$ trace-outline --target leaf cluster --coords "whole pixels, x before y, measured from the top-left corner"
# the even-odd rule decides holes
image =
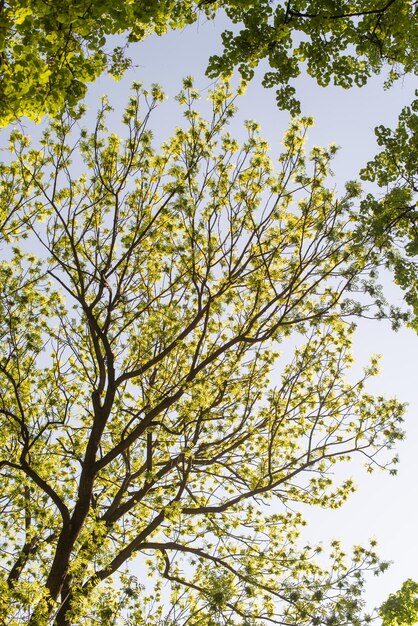
[[[412,626],[418,622],[418,584],[411,579],[407,579],[396,593],[389,595],[388,599],[384,602],[380,608],[379,613],[382,619],[383,626]]]
[[[415,3],[411,0],[346,0],[339,2],[328,0],[279,0],[225,0],[163,0],[144,2],[121,1],[116,5],[109,0],[76,0],[47,3],[40,0],[6,0],[1,7],[0,52],[0,125],[4,126],[24,115],[36,120],[46,113],[54,117],[67,105],[73,107],[85,96],[87,84],[107,70],[117,80],[130,65],[127,49],[130,42],[139,41],[152,34],[162,35],[169,29],[178,29],[196,21],[202,13],[213,20],[222,8],[233,26],[222,33],[223,53],[210,58],[207,72],[210,77],[228,76],[237,68],[244,80],[251,79],[258,64],[266,59],[269,67],[262,80],[264,87],[275,87],[279,107],[295,113],[300,113],[300,104],[292,82],[304,69],[322,86],[332,83],[346,88],[364,85],[372,75],[388,67],[386,86],[391,85],[399,76],[417,71],[417,39]]]
[[[376,182],[380,189],[380,195],[370,193],[361,204],[361,228],[368,228],[384,255],[388,266],[393,269],[396,281],[405,293],[405,299],[412,309],[412,326],[417,330],[418,297],[417,269],[418,239],[417,221],[418,217],[417,195],[418,191],[418,101],[414,100],[411,105],[404,108],[400,114],[398,124],[394,130],[380,125],[375,131],[378,144],[382,149],[362,171],[362,178],[367,181]]]

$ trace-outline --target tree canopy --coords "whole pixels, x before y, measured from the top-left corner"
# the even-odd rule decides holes
[[[403,584],[399,590],[395,593],[390,595],[380,608],[379,612],[382,619],[382,626],[415,626],[418,622],[418,584],[409,578]]]
[[[412,327],[418,332],[418,232],[417,227],[418,209],[418,101],[416,98],[410,106],[405,107],[400,115],[398,125],[394,130],[380,125],[376,130],[377,139],[381,150],[362,172],[362,179],[376,183],[381,193],[369,193],[363,202],[361,215],[362,225],[372,229],[376,242],[384,252],[388,266],[394,270],[395,280],[404,291],[406,300],[412,309],[413,315],[411,322]]]
[[[2,245],[7,259],[0,264],[0,450],[2,547],[0,577],[1,614],[9,626],[123,624],[207,626],[266,623],[309,625],[363,624],[360,595],[364,569],[384,570],[372,546],[357,546],[349,557],[335,540],[326,558],[319,547],[299,540],[304,517],[291,507],[298,503],[337,508],[353,490],[352,479],[333,483],[332,467],[357,455],[372,467],[393,469],[396,459],[390,449],[401,436],[402,404],[368,393],[364,382],[378,370],[375,358],[357,382],[348,377],[353,316],[365,313],[374,303],[356,300],[357,291],[373,293],[376,246],[367,229],[362,237],[353,224],[351,204],[360,188],[351,182],[340,199],[326,184],[335,147],[305,153],[304,142],[311,119],[294,120],[285,136],[278,169],[274,169],[255,122],[247,122],[248,139],[241,147],[224,126],[234,111],[234,96],[225,82],[211,93],[212,113],[207,121],[198,112],[193,84],[187,79],[178,100],[185,109],[186,121],[158,151],[153,145],[148,120],[163,94],[157,86],[148,94],[137,85],[123,116],[124,138],[107,131],[108,102],[104,99],[94,130],[80,129],[80,118],[66,115],[51,123],[38,147],[18,130],[10,135],[10,162],[1,166]],[[135,558],[141,560],[140,579],[124,568]],[[152,593],[147,587],[146,570],[153,576]],[[268,501],[276,503],[273,512],[265,509]]]
[[[376,128],[380,152],[362,171],[362,178],[381,188],[360,199],[360,184],[349,182],[341,198],[327,185],[335,147],[304,149],[310,118],[292,120],[276,170],[255,122],[247,122],[247,141],[241,146],[224,127],[234,112],[234,97],[227,79],[235,69],[247,82],[264,61],[262,85],[275,89],[278,106],[298,115],[301,106],[293,81],[304,71],[320,85],[361,86],[384,70],[386,88],[407,73],[417,74],[417,2],[410,0],[160,0],[146,2],[5,0],[0,3],[0,127],[26,116],[35,121],[47,113],[53,119],[37,146],[19,130],[10,133],[10,159],[0,165],[0,375],[0,455],[1,493],[0,619],[9,626],[92,626],[97,623],[136,626],[245,626],[272,623],[303,626],[359,625],[370,620],[362,611],[363,572],[385,570],[372,545],[358,546],[347,556],[337,540],[327,549],[300,541],[305,522],[296,505],[339,507],[354,489],[351,478],[334,483],[333,466],[359,455],[371,470],[378,466],[395,473],[394,443],[401,438],[402,404],[367,392],[366,380],[378,372],[375,357],[358,382],[348,375],[355,316],[387,316],[376,279],[376,268],[383,260],[392,270],[414,312],[409,322],[418,330],[418,101],[403,109],[396,129]],[[129,44],[195,23],[201,17],[222,20],[222,52],[208,59],[207,76],[222,79],[210,96],[212,115],[206,120],[198,112],[192,81],[188,78],[178,99],[187,120],[158,150],[153,143],[149,119],[164,95],[157,85],[147,92],[137,84],[123,116],[124,136],[109,132],[105,122],[112,109],[104,98],[93,131],[81,127],[86,86],[106,71],[118,80],[130,65]],[[379,609],[384,626],[403,626],[416,620],[416,583],[410,580]],[[135,576],[130,566],[135,558],[142,576]],[[404,317],[392,310],[395,324]]]
[[[343,87],[365,84],[370,76],[387,67],[387,86],[404,73],[417,73],[417,38],[416,3],[412,0],[285,0],[155,0],[148,2],[97,0],[59,0],[49,3],[38,0],[5,0],[0,7],[0,125],[4,126],[23,115],[35,120],[46,113],[55,117],[65,104],[74,105],[84,97],[87,85],[106,70],[117,79],[129,65],[127,45],[153,34],[160,35],[173,28],[178,29],[197,20],[202,15],[212,20],[222,11],[231,21],[233,28],[224,32],[222,38],[224,50],[221,55],[210,57],[207,74],[212,77],[226,76],[237,68],[243,77],[251,78],[258,63],[266,58],[269,68],[263,79],[263,86],[276,88],[278,105],[295,113],[299,113],[299,101],[291,82],[304,69],[322,86],[332,82]],[[113,35],[119,35],[116,47]]]

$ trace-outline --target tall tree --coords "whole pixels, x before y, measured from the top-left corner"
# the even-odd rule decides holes
[[[125,140],[107,132],[105,121],[110,107],[104,99],[93,133],[79,129],[79,119],[66,116],[51,124],[38,148],[19,132],[11,133],[11,162],[1,167],[2,244],[8,259],[0,264],[0,467],[2,483],[0,596],[2,621],[9,626],[121,624],[209,625],[270,623],[307,625],[361,624],[362,571],[385,568],[371,547],[356,547],[350,559],[334,541],[327,560],[316,558],[321,549],[298,540],[303,521],[297,503],[337,508],[353,490],[351,478],[334,485],[331,474],[334,464],[358,454],[369,466],[393,467],[393,453],[384,454],[401,435],[402,404],[367,393],[364,380],[377,372],[375,359],[358,383],[347,380],[353,317],[369,305],[355,303],[355,292],[368,285],[375,258],[372,237],[353,231],[350,206],[359,186],[349,183],[345,197],[337,199],[325,183],[335,148],[314,148],[308,159],[303,143],[311,120],[294,121],[283,139],[284,149],[275,172],[255,122],[247,122],[248,139],[242,146],[223,128],[234,111],[234,96],[224,82],[211,94],[212,116],[208,122],[197,113],[192,81],[186,80],[179,98],[188,121],[156,152],[148,126],[150,114],[163,95],[157,86],[148,94],[136,86],[123,117]],[[125,567],[137,558],[137,578]],[[287,357],[278,358],[281,343]]]
[[[0,127],[24,115],[36,120],[46,112],[55,117],[66,103],[72,105],[83,99],[87,84],[106,70],[116,77],[120,76],[130,63],[125,50],[129,42],[141,40],[151,34],[161,35],[169,28],[180,28],[195,21],[203,13],[212,20],[221,9],[235,26],[233,30],[226,30],[222,36],[224,53],[209,60],[208,75],[214,77],[227,75],[236,67],[245,78],[251,78],[260,60],[267,59],[270,68],[264,76],[263,83],[265,87],[276,87],[278,104],[294,113],[299,112],[299,103],[291,82],[300,72],[302,67],[323,86],[331,81],[346,88],[365,84],[371,75],[388,67],[387,86],[404,73],[416,73],[418,59],[416,1],[412,0],[215,0],[154,0],[150,2],[133,2],[125,0],[115,3],[110,0],[59,0],[49,3],[39,0],[4,0],[0,5]],[[123,35],[122,41],[114,48],[112,35]]]

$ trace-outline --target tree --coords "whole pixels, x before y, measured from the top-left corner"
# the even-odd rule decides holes
[[[394,594],[390,594],[388,598],[382,605],[379,611],[382,621],[382,626],[412,626],[418,623],[418,584],[409,578],[402,584],[401,589]]]
[[[161,0],[149,2],[120,1],[116,4],[110,0],[59,0],[48,4],[40,0],[5,0],[1,5],[0,52],[1,56],[0,85],[0,127],[24,115],[36,120],[45,113],[56,117],[65,104],[74,105],[83,98],[87,85],[106,70],[118,79],[129,65],[126,49],[129,42],[141,40],[151,34],[161,35],[169,28],[180,28],[197,20],[202,13],[211,20],[223,9],[233,24],[238,24],[239,32],[227,30],[222,35],[224,53],[209,60],[208,75],[214,77],[229,75],[236,67],[245,79],[253,77],[254,69],[262,59],[267,59],[270,67],[263,79],[264,86],[277,88],[278,106],[299,113],[299,103],[290,81],[299,75],[302,67],[321,85],[328,85],[331,80],[347,89],[354,84],[363,86],[370,76],[388,67],[387,86],[404,73],[417,73],[416,2],[409,0],[347,0],[336,2],[328,0]],[[114,35],[120,35],[118,44],[114,46]]]
[[[417,229],[418,209],[417,196],[418,188],[418,101],[416,98],[410,106],[405,107],[400,115],[397,128],[392,130],[380,125],[376,130],[377,140],[382,149],[362,172],[363,180],[375,182],[382,191],[379,195],[370,192],[362,203],[361,224],[371,230],[377,244],[383,252],[387,264],[394,272],[396,282],[405,292],[405,299],[412,309],[411,326],[418,331],[418,259],[418,233]]]
[[[261,60],[267,59],[270,70],[265,73],[262,83],[266,88],[277,87],[276,95],[279,108],[289,109],[292,114],[300,114],[300,107],[295,88],[289,82],[300,75],[302,68],[323,87],[331,83],[346,88],[365,85],[372,74],[379,74],[384,67],[388,68],[386,88],[405,73],[417,73],[418,64],[416,33],[416,3],[409,0],[346,0],[336,2],[332,0],[310,0],[273,2],[269,0],[260,1],[226,2],[225,11],[234,23],[242,24],[243,28],[237,34],[227,30],[222,36],[224,47],[223,54],[210,59],[208,74],[214,77],[231,72],[237,66],[242,76],[247,80],[253,77],[255,68]]]
[[[0,52],[1,56],[0,121],[1,127],[23,115],[35,120],[46,113],[56,117],[66,104],[73,106],[83,99],[87,84],[94,80],[106,70],[117,79],[130,64],[125,54],[126,44],[106,47],[106,37],[127,32],[132,40],[141,39],[152,33],[160,35],[170,28],[180,28],[196,18],[193,11],[197,4],[192,0],[160,0],[149,2],[115,2],[104,0],[83,2],[79,0],[59,0],[47,4],[41,0],[5,0],[1,5]]]
[[[104,122],[111,109],[104,99],[92,134],[80,128],[80,116],[65,116],[50,124],[37,148],[19,131],[12,132],[10,163],[1,165],[2,242],[8,260],[1,263],[1,327],[0,389],[2,508],[1,620],[8,626],[122,624],[206,625],[272,623],[305,625],[360,624],[363,570],[384,568],[372,546],[356,548],[349,559],[336,540],[324,565],[320,546],[306,545],[298,539],[304,523],[297,503],[337,508],[354,489],[351,478],[334,485],[331,474],[334,464],[359,454],[369,465],[393,469],[393,454],[384,455],[401,436],[402,404],[369,394],[363,385],[378,369],[374,358],[359,382],[348,381],[353,314],[362,314],[371,305],[355,303],[355,292],[369,288],[376,253],[369,232],[362,237],[352,227],[350,206],[360,189],[348,183],[346,195],[338,200],[325,185],[335,148],[314,148],[308,159],[303,145],[310,119],[292,121],[276,173],[254,122],[247,122],[248,140],[241,146],[224,128],[234,109],[234,98],[226,82],[211,93],[212,117],[207,121],[195,110],[197,94],[188,78],[178,99],[185,108],[186,123],[156,152],[148,126],[150,115],[163,94],[156,85],[149,94],[136,85],[123,117],[126,139],[108,133]],[[124,568],[136,557],[140,580]],[[289,357],[278,358],[280,343]]]

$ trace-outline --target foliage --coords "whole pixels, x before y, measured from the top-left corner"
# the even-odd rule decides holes
[[[17,130],[10,137],[11,162],[1,168],[2,243],[8,260],[0,264],[0,450],[2,529],[0,583],[3,621],[10,626],[121,624],[212,626],[229,624],[283,623],[304,626],[362,623],[360,596],[364,569],[384,570],[372,545],[355,547],[350,558],[334,540],[327,558],[299,538],[305,522],[297,509],[299,503],[333,508],[340,506],[354,489],[351,479],[333,484],[333,466],[358,454],[369,466],[393,469],[394,457],[385,453],[401,436],[402,404],[367,393],[364,382],[378,370],[375,358],[357,383],[345,376],[351,364],[352,313],[367,306],[351,302],[376,259],[368,232],[361,241],[352,228],[350,206],[359,189],[352,183],[340,200],[325,185],[335,148],[314,148],[308,158],[303,145],[311,119],[294,120],[285,136],[276,173],[255,122],[247,122],[248,140],[241,146],[224,128],[234,109],[234,96],[224,82],[211,94],[212,113],[208,122],[195,110],[197,94],[188,78],[179,99],[187,120],[157,152],[148,125],[151,112],[164,96],[156,85],[149,94],[136,85],[123,117],[125,140],[105,129],[110,107],[104,98],[94,131],[79,130],[79,118],[64,117],[50,124],[38,148]],[[123,568],[135,559],[139,580]]]
[[[365,84],[372,74],[379,73],[384,65],[389,66],[387,85],[404,73],[415,73],[417,69],[417,37],[415,3],[411,0],[278,0],[155,0],[148,2],[97,0],[59,0],[49,3],[39,0],[6,0],[1,3],[0,52],[1,56],[0,85],[0,127],[24,115],[36,120],[46,112],[55,117],[65,104],[74,105],[83,98],[88,84],[106,70],[117,79],[130,64],[126,48],[129,42],[141,40],[151,34],[162,35],[168,28],[180,28],[197,20],[202,13],[212,20],[222,7],[233,24],[235,30],[226,30],[222,36],[224,52],[209,59],[208,74],[213,77],[229,75],[236,67],[245,79],[251,78],[257,65],[265,58],[270,66],[263,79],[264,87],[277,87],[277,99],[279,106],[297,114],[300,107],[291,82],[303,68],[322,86],[332,81],[345,88]],[[115,48],[113,35],[121,35]]]
[[[214,76],[230,72],[237,66],[243,78],[252,79],[255,67],[265,58],[270,69],[264,74],[263,83],[264,87],[277,87],[277,104],[295,114],[301,111],[294,87],[288,83],[300,74],[302,67],[322,86],[327,86],[331,81],[346,89],[354,85],[364,86],[372,74],[379,73],[386,64],[389,69],[386,86],[390,85],[403,73],[416,73],[418,66],[418,38],[416,26],[416,3],[410,0],[302,0],[275,2],[268,0],[252,1],[231,1],[226,3],[225,11],[234,22],[243,26],[239,32],[226,31],[222,36],[224,47],[223,55],[211,57],[208,74]]]
[[[150,2],[135,2],[125,1],[116,3],[111,0],[59,0],[49,3],[39,0],[7,0],[1,4],[0,50],[1,56],[0,125],[5,125],[23,115],[36,120],[46,112],[55,117],[66,104],[73,106],[84,97],[87,84],[95,79],[106,70],[117,79],[130,64],[126,56],[126,42],[106,51],[107,37],[129,31],[129,39],[134,40],[141,39],[152,33],[161,35],[169,28],[179,28],[196,19],[194,0],[154,0]]]
[[[370,193],[362,202],[362,228],[370,229],[377,243],[385,254],[388,265],[394,269],[396,281],[405,292],[406,301],[411,305],[413,312],[412,326],[418,331],[418,202],[418,100],[414,100],[412,104],[404,108],[400,116],[397,128],[393,130],[380,125],[376,130],[377,140],[382,149],[362,172],[363,179],[377,183],[384,193],[379,197]]]
[[[418,623],[418,584],[409,578],[402,584],[401,589],[394,594],[390,595],[380,608],[379,612],[382,619],[382,626],[411,626]]]

